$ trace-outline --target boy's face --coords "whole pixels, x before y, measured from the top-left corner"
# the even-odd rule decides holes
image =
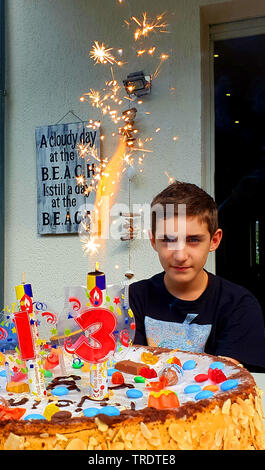
[[[220,243],[222,236],[222,230],[218,229],[211,239],[207,223],[201,221],[200,217],[196,216],[192,216],[182,217],[174,216],[166,220],[157,219],[156,236],[151,235],[151,243],[153,247],[157,252],[168,282],[189,283],[193,281],[202,271],[206,263],[209,252],[216,250]]]

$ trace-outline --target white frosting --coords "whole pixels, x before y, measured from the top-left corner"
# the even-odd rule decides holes
[[[203,373],[207,374],[209,367],[214,361],[211,357],[191,354],[187,352],[172,352],[172,354],[164,353],[160,354],[158,362],[154,365],[149,365],[149,367],[154,369],[158,373],[168,364],[167,360],[171,357],[175,356],[180,360],[182,365],[189,360],[195,360],[196,364],[195,368],[191,370],[184,370],[181,378],[177,384],[166,388],[167,389],[176,392],[181,405],[189,401],[194,401],[196,393],[188,394],[184,393],[185,386],[195,384],[200,385],[202,390],[207,385],[214,384],[209,380],[202,383],[198,383],[193,379],[197,375]],[[72,390],[66,395],[56,397],[52,396],[55,400],[54,402],[62,400],[72,401],[73,403],[63,407],[60,407],[60,411],[70,411],[73,417],[83,416],[82,411],[76,411],[83,395],[88,395],[88,386],[89,380],[88,373],[82,371],[82,369],[76,369],[72,367],[72,357],[66,354],[65,361],[67,375],[73,375],[80,376],[82,380],[77,380],[76,384],[80,391]],[[147,406],[149,392],[146,388],[146,383],[135,383],[133,375],[123,373],[125,383],[134,385],[135,389],[143,391],[143,397],[139,398],[128,398],[126,394],[128,388],[112,389],[114,393],[110,393],[109,400],[104,403],[109,406],[116,406],[120,411],[124,409],[131,409],[131,402],[135,403],[135,409],[138,410]],[[48,404],[48,400],[45,399],[40,402],[35,409],[32,409],[33,404],[36,404],[36,397],[27,393],[15,394],[6,392],[6,381],[5,377],[0,377],[0,395],[8,401],[11,397],[16,401],[20,401],[24,396],[30,400],[24,405],[20,405],[21,408],[27,408],[25,415],[20,419],[24,419],[29,414],[42,414]],[[110,368],[115,368],[115,363],[122,360],[131,360],[135,362],[141,362],[141,353],[148,350],[144,347],[138,348],[131,347],[129,348],[124,348],[115,354],[114,361],[110,364]],[[239,372],[240,368],[234,365],[224,364],[223,372],[228,379],[234,374]],[[91,408],[99,408],[103,413],[104,409],[99,402],[86,399],[82,405],[82,409]],[[55,376],[60,375],[60,366],[52,370],[54,376],[50,379],[45,379],[47,386]],[[223,391],[219,390],[214,392],[214,396],[218,396]],[[113,386],[110,377],[108,377],[109,385]],[[237,380],[242,383],[244,377]],[[223,360],[215,358],[215,362]],[[63,384],[58,384],[58,386],[66,386]]]

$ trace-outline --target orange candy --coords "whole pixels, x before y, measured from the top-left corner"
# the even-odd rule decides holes
[[[180,406],[177,394],[170,390],[163,390],[159,392],[151,392],[148,399],[148,407],[152,407],[158,409],[162,409],[175,408]]]
[[[219,387],[216,385],[208,385],[204,387],[203,390],[208,390],[214,392],[219,390]]]
[[[19,420],[24,414],[26,410],[27,409],[21,408],[10,408],[0,405],[0,420]]]

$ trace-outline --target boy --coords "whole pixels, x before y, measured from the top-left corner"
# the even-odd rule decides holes
[[[131,308],[135,316],[136,324],[135,344],[174,348],[225,357],[240,363],[253,372],[265,372],[265,343],[263,314],[257,299],[245,288],[207,272],[204,268],[209,253],[217,250],[222,238],[222,231],[218,226],[218,215],[217,206],[212,197],[194,184],[176,181],[156,196],[151,203],[152,220],[150,237],[152,246],[157,253],[164,271],[148,279],[131,284],[129,292]],[[168,215],[167,207],[174,210]]]

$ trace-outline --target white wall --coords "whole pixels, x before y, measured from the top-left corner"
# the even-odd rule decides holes
[[[170,53],[170,59],[164,64],[158,77],[153,84],[152,93],[138,112],[137,119],[142,138],[153,137],[152,153],[146,157],[143,174],[134,178],[131,188],[133,201],[139,203],[150,202],[154,195],[164,188],[168,183],[165,171],[176,178],[201,185],[201,128],[200,5],[206,5],[209,0],[165,0],[161,3],[157,0],[124,0],[123,6],[114,0],[8,0],[6,10],[6,53],[7,57],[6,140],[5,275],[5,304],[14,301],[14,286],[20,283],[23,270],[27,275],[27,281],[32,283],[36,299],[52,301],[52,305],[60,305],[65,284],[85,284],[87,271],[94,267],[95,257],[91,259],[84,257],[78,235],[40,237],[37,233],[37,214],[35,128],[42,125],[55,124],[67,111],[72,110],[84,120],[101,118],[95,109],[79,102],[79,96],[91,88],[103,88],[106,79],[110,79],[108,67],[96,65],[89,59],[89,51],[94,41],[104,42],[111,47],[124,49],[128,63],[118,70],[119,79],[125,78],[128,73],[143,69],[147,73],[152,73],[157,65],[157,60],[146,63],[137,59],[131,32],[123,21],[133,15],[140,17],[144,10],[153,16],[166,10],[169,33],[154,37],[154,42],[165,52]],[[109,283],[121,280],[128,267],[128,245],[118,241],[109,241],[106,246],[106,251],[96,258],[105,272]],[[157,257],[150,247],[148,241],[136,241],[131,244],[131,266],[137,279],[148,277],[161,270]],[[103,144],[104,156],[111,156],[119,141],[109,137]],[[123,179],[117,201],[128,203],[127,179]],[[110,121],[103,120],[103,133],[109,136],[113,126]],[[154,133],[157,127],[162,128],[159,134]],[[176,134],[179,138],[176,143],[172,139]],[[114,269],[115,263],[120,266],[119,270]],[[70,115],[68,122],[74,122]],[[146,111],[152,112],[147,117]]]

